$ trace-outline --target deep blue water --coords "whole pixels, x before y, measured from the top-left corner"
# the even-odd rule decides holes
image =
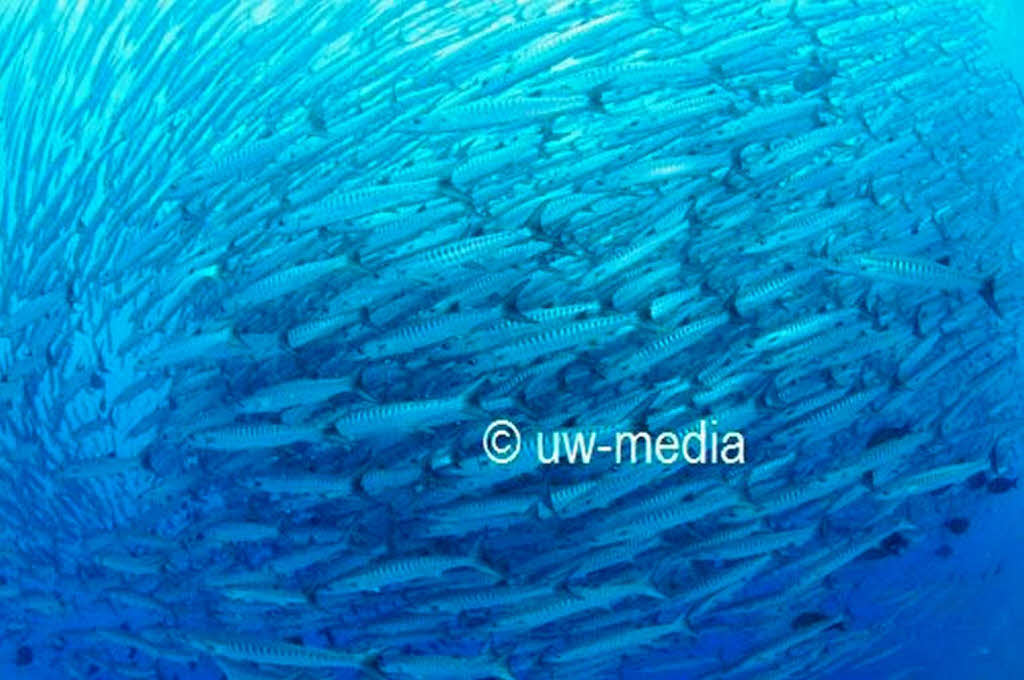
[[[768,678],[993,680],[1024,677],[1019,470],[1021,345],[1024,61],[1016,36],[1022,10],[1016,3],[851,1],[549,2],[172,2],[11,2],[0,7],[0,530],[0,678],[232,678]]]

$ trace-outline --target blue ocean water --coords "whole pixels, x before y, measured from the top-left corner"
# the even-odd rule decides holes
[[[121,3],[100,1],[0,5],[0,447],[0,625],[0,677],[49,679],[622,678],[994,679],[1023,677],[1017,632],[1024,626],[1019,488],[1022,163],[1020,6],[1014,2],[845,0],[465,2],[382,0]]]

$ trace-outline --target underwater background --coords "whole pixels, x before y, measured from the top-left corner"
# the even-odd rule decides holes
[[[1024,677],[1021,498],[1019,489],[1023,209],[1021,2],[836,0],[194,2],[190,0],[46,2],[0,3],[0,248],[0,678],[307,679],[354,678],[863,678],[983,680]]]

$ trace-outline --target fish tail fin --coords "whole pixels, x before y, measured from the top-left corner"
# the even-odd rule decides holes
[[[820,40],[815,29],[807,25],[805,21],[800,17],[797,11],[800,0],[791,0],[787,9],[786,18],[796,26],[807,30],[810,34],[811,40],[817,45],[821,44]]]
[[[879,196],[875,186],[875,178],[873,174],[870,174],[864,184],[864,194],[871,202],[871,203],[877,207],[883,207],[879,198]]]
[[[524,314],[519,307],[519,298],[522,291],[532,280],[526,279],[517,284],[507,293],[502,298],[501,310],[503,318],[509,320],[532,324],[537,324],[536,320]]]
[[[588,109],[595,112],[603,114],[608,114],[607,110],[603,100],[603,95],[607,85],[603,83],[590,89],[586,94],[588,102]]]
[[[506,653],[500,655],[496,662],[499,670],[504,674],[500,676],[503,680],[513,680],[517,677],[513,671],[510,659],[510,654]]]
[[[379,403],[379,400],[367,391],[364,379],[365,367],[358,367],[355,371],[352,381],[351,393],[367,402],[374,403]]]
[[[483,550],[483,542],[481,538],[475,544],[472,551],[472,561],[480,568],[500,580],[506,580],[509,574],[503,569],[493,563]]]
[[[227,345],[240,350],[250,350],[252,349],[248,343],[244,340],[237,327],[233,326],[228,331]]]
[[[678,626],[680,631],[689,637],[697,637],[697,634],[694,629],[690,620],[691,609],[684,609],[671,623]]]
[[[1001,474],[1000,471],[998,451],[998,442],[993,444],[989,454],[989,460],[990,468],[995,475]]]
[[[788,6],[786,15],[789,20],[799,24],[801,23],[801,19],[797,14],[797,7],[799,3],[799,0],[791,0]]]
[[[347,252],[341,257],[341,261],[339,265],[339,269],[346,269],[350,268],[359,273],[376,278],[377,273],[365,265],[359,252],[354,248]]]
[[[699,614],[703,601],[687,609],[682,612],[678,620],[680,624],[682,632],[688,637],[693,638],[699,637],[695,627],[696,618]]]
[[[549,519],[556,516],[554,508],[546,504],[543,498],[531,504],[527,511],[522,517],[531,522],[538,522]],[[541,511],[542,507],[544,510],[543,514]]]
[[[379,333],[383,333],[384,329],[372,319],[371,313],[369,308],[365,306],[360,308],[358,313],[360,322],[363,325],[368,329]]]
[[[310,424],[324,432],[330,442],[342,444],[349,443],[343,433],[337,430],[337,416],[333,413],[328,413],[314,417],[310,420]]]
[[[285,329],[276,335],[277,344],[279,349],[293,358],[299,357],[299,353],[297,348],[292,346],[289,340],[289,329]]]
[[[489,377],[484,376],[473,382],[460,394],[459,398],[463,408],[466,412],[480,417],[486,417],[490,415],[481,405],[481,399],[483,395],[483,388],[490,383]]]
[[[639,7],[639,18],[648,24],[650,28],[654,28],[668,31],[672,30],[664,21],[659,19],[654,8],[652,7],[651,0],[640,0]]]
[[[821,243],[821,247],[817,254],[818,259],[823,263],[822,266],[826,267],[829,261],[833,258],[834,252],[834,242],[836,238],[835,234],[830,232]]]
[[[828,515],[826,512],[816,526],[815,533],[816,537],[824,541],[829,539],[832,533],[830,524],[828,520]]]
[[[359,665],[360,677],[372,678],[374,680],[387,680],[381,669],[380,663],[381,655],[379,651],[373,651],[368,653]]]
[[[649,573],[642,585],[643,587],[642,593],[656,599],[665,600],[669,597],[665,590],[659,586],[654,577],[654,573]]]
[[[519,409],[530,418],[536,421],[542,417],[537,410],[527,399],[523,389],[519,389],[513,396],[513,401],[517,409]]]
[[[892,530],[889,535],[899,532],[910,532],[919,533],[921,529],[920,525],[914,520],[912,509],[910,505],[906,504],[903,508],[902,512],[897,517],[898,521],[896,525]]]
[[[541,666],[545,666],[554,663],[553,653],[553,649],[551,645],[548,645],[537,654],[535,658],[538,665]]]
[[[995,275],[986,278],[979,291],[980,294],[986,304],[1000,319],[1004,317],[995,299]]]
[[[743,154],[749,144],[741,143],[730,149],[730,166],[728,175],[738,175],[749,180],[750,175],[743,157]]]
[[[558,517],[558,511],[555,506],[552,493],[550,479],[545,478],[539,501],[531,507],[531,512],[540,518],[540,512],[541,506],[551,513],[552,517]]]
[[[579,257],[579,253],[568,246],[561,233],[552,233],[544,228],[542,221],[542,214],[549,201],[542,201],[533,210],[523,225],[531,234],[534,238],[551,246],[550,253],[571,257]]]
[[[306,106],[306,121],[309,125],[310,133],[314,136],[324,138],[328,137],[328,132],[324,105],[322,99],[312,99]]]
[[[913,324],[913,332],[915,337],[922,338],[926,337],[925,328],[925,323],[927,319],[927,311],[923,302],[916,309],[914,313]]]
[[[739,308],[737,302],[739,290],[737,290],[728,297],[725,303],[725,309],[729,314],[733,321],[743,321],[744,317]]]
[[[854,113],[857,120],[871,138],[877,138],[876,132],[867,117],[864,107],[862,105],[857,107]]]
[[[470,192],[455,186],[449,178],[444,178],[438,181],[438,192],[440,196],[447,198],[462,204],[475,214],[481,214]]]

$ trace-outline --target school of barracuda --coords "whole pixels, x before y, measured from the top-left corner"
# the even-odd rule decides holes
[[[846,596],[887,555],[939,532],[951,509],[963,515],[1012,486],[1016,445],[1021,246],[1012,241],[1022,183],[1019,89],[988,48],[988,27],[969,1],[686,1],[198,3],[22,2],[0,7],[0,235],[2,250],[0,527],[4,655],[15,645],[24,678],[54,667],[65,678],[182,678],[215,667],[229,678],[577,678],[640,672],[704,679],[825,677],[887,657],[931,596],[892,592],[885,621],[864,619]],[[745,435],[745,465],[539,464],[530,435],[513,465],[492,464],[480,449],[486,424],[502,417],[529,434],[562,430],[686,432],[702,419]]]

